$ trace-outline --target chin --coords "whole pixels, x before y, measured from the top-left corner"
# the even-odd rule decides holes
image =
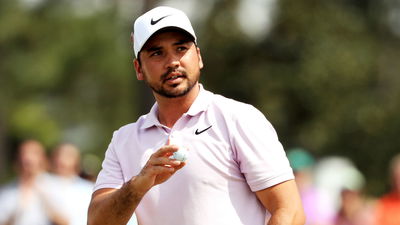
[[[179,87],[164,91],[165,92],[158,93],[166,97],[172,98],[176,98],[184,96],[189,93],[192,88],[187,86],[185,87]]]

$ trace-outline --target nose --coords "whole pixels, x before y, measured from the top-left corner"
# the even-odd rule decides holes
[[[171,68],[179,68],[180,64],[180,57],[178,55],[174,54],[168,54],[166,64],[166,68],[170,69]]]

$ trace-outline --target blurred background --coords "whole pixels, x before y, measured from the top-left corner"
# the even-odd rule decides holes
[[[136,79],[132,63],[133,55],[130,34],[134,18],[156,5],[167,5],[179,8],[189,15],[195,28],[205,65],[201,79],[206,88],[216,93],[252,104],[261,110],[275,127],[282,143],[287,150],[298,147],[304,149],[317,160],[331,156],[344,157],[363,175],[366,185],[362,188],[369,196],[380,196],[391,188],[388,169],[390,159],[400,150],[400,118],[397,114],[400,110],[400,0],[201,0],[170,1],[120,0],[1,0],[0,8],[0,185],[7,182],[16,176],[12,163],[18,144],[25,139],[37,139],[49,150],[61,142],[73,143],[81,149],[83,173],[96,176],[113,131],[125,124],[136,121],[139,115],[147,112],[153,103],[153,99],[146,87]]]

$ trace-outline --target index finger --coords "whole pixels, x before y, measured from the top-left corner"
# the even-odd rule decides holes
[[[162,146],[160,149],[153,154],[155,157],[159,157],[172,155],[172,153],[177,151],[179,147],[174,145],[167,145],[169,144]]]

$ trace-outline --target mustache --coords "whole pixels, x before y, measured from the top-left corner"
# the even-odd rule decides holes
[[[184,70],[172,68],[169,68],[165,73],[161,75],[160,79],[162,80],[160,81],[164,81],[171,73],[177,73],[181,74],[181,75],[186,77],[187,75],[187,74]]]

